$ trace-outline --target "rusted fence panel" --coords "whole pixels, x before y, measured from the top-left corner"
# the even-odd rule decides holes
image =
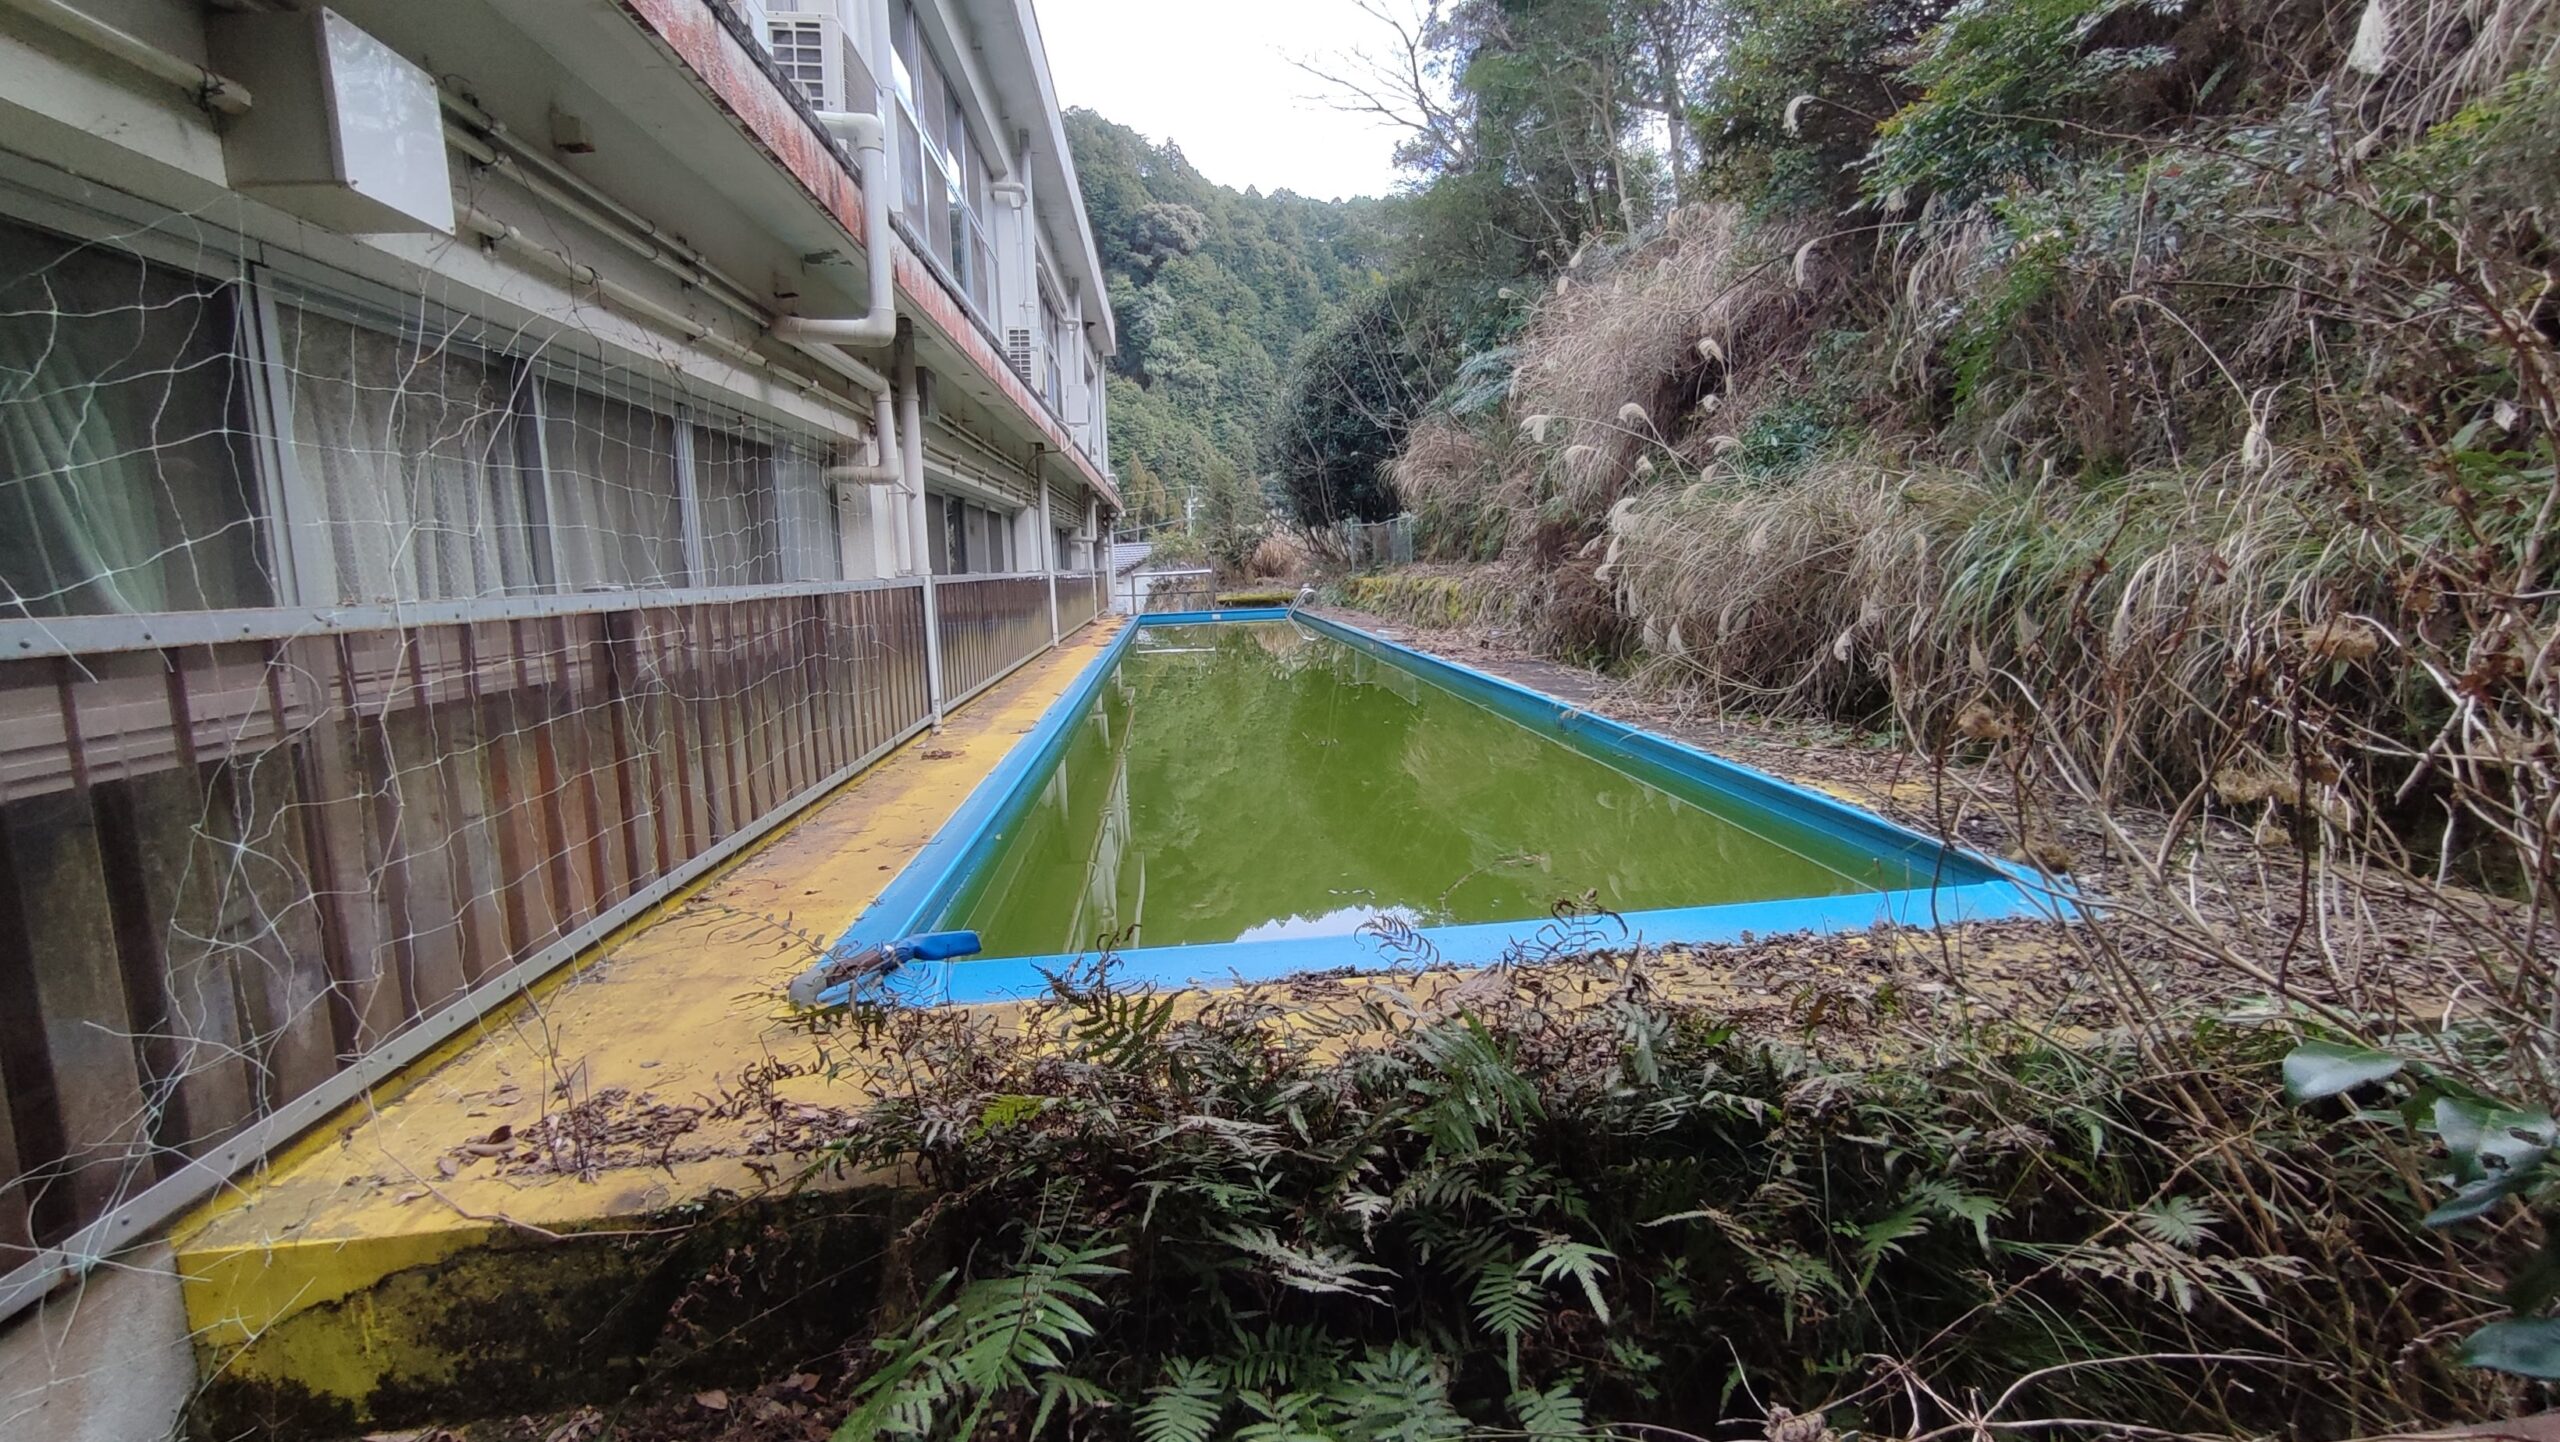
[[[215,1180],[188,1158],[232,1155],[267,1122],[308,1124],[310,1109],[484,1009],[510,977],[554,963],[763,825],[906,737],[929,719],[924,586],[914,582],[754,594],[664,593],[576,610],[495,603],[479,615],[220,642],[109,647],[0,662],[0,1317],[101,1245],[96,1226],[160,1184],[207,1191]],[[947,586],[946,657],[986,677],[1048,643],[1045,581],[1004,578]],[[1026,586],[1040,596],[1036,632],[1023,619]]]
[[[1048,578],[1025,575],[937,579],[934,592],[941,671],[947,706],[957,705],[1051,643]]]
[[[1058,623],[1062,635],[1074,632],[1092,621],[1107,607],[1107,596],[1103,577],[1094,573],[1072,573],[1057,575]]]

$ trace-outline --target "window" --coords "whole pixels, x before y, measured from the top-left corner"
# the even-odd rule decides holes
[[[565,590],[680,587],[689,581],[683,554],[682,505],[677,484],[674,421],[641,405],[556,383],[543,384],[545,446],[557,549],[562,559]]]
[[[964,503],[954,497],[930,497],[931,509],[928,541],[931,571],[938,576],[965,572],[965,551],[960,540],[963,529]]]
[[[969,575],[1007,573],[1015,569],[1012,515],[954,497],[937,495],[930,497],[928,548],[932,569],[936,575]]]
[[[421,308],[400,320],[376,320],[349,303],[302,293],[273,299],[274,334],[251,346],[245,288],[0,221],[0,617],[460,600],[557,591],[757,585],[842,576],[841,530],[823,447],[740,417],[685,417],[622,387],[616,371],[540,378],[533,363],[475,344],[471,324]],[[281,454],[252,444],[252,392],[279,421]],[[280,595],[268,565],[281,552],[304,560],[294,596]],[[298,530],[279,535],[269,502]]]
[[[780,581],[837,580],[843,573],[842,523],[832,488],[825,479],[826,458],[806,445],[786,441],[774,447],[771,474],[779,523]]]
[[[711,586],[768,584],[780,580],[781,546],[775,503],[773,452],[769,446],[698,425],[692,431],[695,488],[703,568],[700,584]]]
[[[748,438],[721,428],[697,424],[693,429],[693,462],[704,571],[698,583],[716,587],[837,578],[841,569],[836,510],[824,476],[824,460],[807,446],[786,440]]]
[[[1063,373],[1069,353],[1066,342],[1068,327],[1062,310],[1044,285],[1042,297],[1042,314],[1047,354],[1043,370],[1044,393],[1052,410],[1063,414],[1064,403]]]
[[[893,23],[894,80],[898,97],[897,136],[901,165],[900,210],[959,289],[984,316],[996,310],[994,254],[985,223],[992,197],[986,161],[968,127],[965,94],[926,50],[914,8],[902,7]]]
[[[286,396],[296,468],[323,506],[338,600],[350,604],[465,598],[544,589],[549,572],[521,454],[510,369],[440,335],[430,339],[394,335],[299,306],[278,306],[279,347],[289,374]]]
[[[274,593],[264,567],[246,421],[248,376],[235,343],[237,289],[102,247],[0,222],[0,616],[44,616],[266,605]]]

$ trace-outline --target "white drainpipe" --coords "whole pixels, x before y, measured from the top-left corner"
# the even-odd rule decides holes
[[[861,157],[869,311],[862,316],[843,318],[778,317],[772,326],[774,336],[803,346],[811,343],[882,347],[895,341],[897,318],[893,264],[894,240],[890,222],[884,115],[820,111],[819,118],[831,132],[849,141]]]
[[[939,624],[928,538],[920,397],[912,337],[898,344],[894,367],[911,542],[913,568],[923,580],[925,599],[925,651],[930,709],[935,729],[941,728],[945,692],[939,648]]]
[[[825,473],[828,480],[845,485],[898,485],[904,481],[906,473],[899,447],[895,400],[891,391],[885,387],[874,396],[874,422],[879,460],[876,464],[832,466]]]

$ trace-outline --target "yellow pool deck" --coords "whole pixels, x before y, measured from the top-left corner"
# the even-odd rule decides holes
[[[375,1355],[384,1345],[366,1294],[385,1279],[500,1239],[593,1231],[705,1198],[772,1188],[776,1169],[755,1159],[754,1132],[778,1125],[772,1107],[718,1108],[748,1069],[802,1034],[787,1027],[780,989],[846,928],[1115,634],[1107,619],[1042,655],[797,818],[741,858],[626,927],[525,999],[494,1014],[315,1129],[180,1225],[174,1240],[189,1318],[210,1367],[286,1377],[319,1393],[359,1399],[397,1360]],[[573,1154],[527,1168],[523,1141],[583,1102],[629,1129],[660,1108],[703,1108],[662,1152],[636,1157],[627,1136],[598,1144],[599,1165]],[[288,1317],[345,1299],[330,1327],[278,1331]],[[780,1092],[822,1097],[824,1080],[795,1077]]]

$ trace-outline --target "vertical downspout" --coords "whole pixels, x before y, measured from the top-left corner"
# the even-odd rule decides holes
[[[1051,510],[1050,494],[1042,462],[1047,449],[1043,443],[1033,443],[1032,477],[1038,495],[1039,505],[1037,542],[1042,559],[1042,570],[1046,578],[1052,647],[1058,645],[1063,637],[1059,609],[1054,532],[1050,524]]]
[[[899,429],[913,564],[922,580],[925,602],[926,655],[929,704],[935,729],[943,725],[945,693],[939,642],[938,610],[928,542],[920,399],[912,329],[901,325],[894,359],[895,387],[898,395]]]

